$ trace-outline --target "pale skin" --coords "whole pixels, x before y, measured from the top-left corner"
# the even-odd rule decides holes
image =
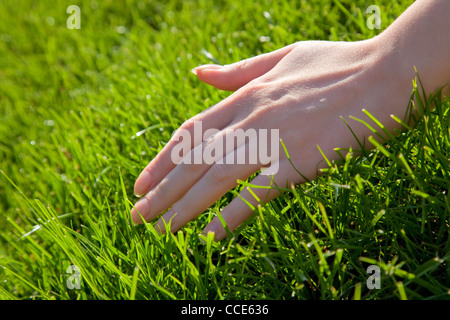
[[[293,44],[272,52],[225,66],[207,65],[197,67],[193,71],[200,80],[219,89],[234,91],[229,97],[185,122],[180,128],[193,132],[193,121],[202,121],[203,131],[212,128],[221,130],[238,128],[277,129],[295,167],[288,160],[284,152],[280,153],[278,172],[272,176],[259,175],[251,181],[252,185],[289,187],[306,182],[296,169],[307,179],[314,180],[326,165],[318,146],[330,161],[340,158],[334,148],[348,148],[359,149],[359,145],[342,118],[346,120],[360,141],[365,141],[367,148],[372,147],[366,138],[374,134],[365,126],[349,117],[351,116],[371,122],[361,109],[366,109],[393,133],[402,127],[391,118],[392,114],[403,120],[412,88],[412,81],[416,76],[414,65],[418,71],[426,92],[433,92],[450,82],[450,35],[450,0],[418,0],[381,34],[371,39],[355,42],[304,41]],[[131,213],[134,224],[142,223],[142,219],[149,221],[161,216],[155,225],[157,231],[165,233],[165,224],[170,224],[171,232],[177,231],[207,209],[242,180],[246,180],[261,168],[261,164],[176,164],[171,161],[171,151],[178,142],[176,132],[173,137],[141,173],[135,184],[135,194],[143,197],[136,203]],[[272,188],[250,188],[258,199],[245,189],[219,212],[232,232],[254,213],[252,207],[267,203],[279,195],[279,190]],[[204,229],[204,233],[213,232],[215,240],[223,239],[227,235],[219,218],[215,217]],[[448,86],[443,91],[445,95],[449,93]]]

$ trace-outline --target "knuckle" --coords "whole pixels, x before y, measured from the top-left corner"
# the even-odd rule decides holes
[[[250,65],[251,64],[250,59],[246,59],[242,60],[236,63],[235,68],[235,70],[239,71],[247,69]]]
[[[239,90],[241,96],[246,98],[259,100],[262,99],[266,94],[267,96],[267,91],[271,89],[270,83],[266,82],[263,78],[256,78],[252,80]]]
[[[194,128],[194,125],[196,121],[195,117],[193,117],[183,122],[179,129],[182,129],[190,131]]]
[[[183,122],[180,127],[173,132],[171,139],[174,142],[179,142],[183,140],[184,139],[191,139],[191,136],[194,130],[195,124],[198,121],[196,117],[193,117]]]

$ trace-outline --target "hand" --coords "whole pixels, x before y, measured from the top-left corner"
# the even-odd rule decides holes
[[[267,163],[229,164],[225,163],[177,164],[173,162],[173,151],[180,146],[182,135],[186,132],[194,136],[195,123],[202,123],[202,135],[209,129],[218,129],[211,141],[217,141],[232,129],[277,130],[290,156],[295,168],[289,162],[282,147],[278,146],[278,154],[270,159],[272,165],[276,163],[278,170],[273,176],[260,174],[250,182],[255,185],[285,187],[305,182],[304,177],[311,180],[317,177],[320,168],[327,167],[318,145],[329,160],[338,159],[335,147],[359,149],[359,145],[341,116],[349,123],[358,138],[362,141],[373,133],[366,126],[349,118],[350,115],[368,121],[361,109],[366,109],[391,130],[399,125],[389,117],[393,113],[403,119],[411,90],[411,78],[394,78],[395,63],[389,59],[385,51],[378,50],[379,44],[377,38],[365,41],[351,42],[306,41],[297,43],[272,52],[226,66],[206,65],[193,69],[199,79],[219,89],[235,91],[232,95],[184,123],[160,153],[151,161],[138,178],[135,185],[135,193],[143,196],[132,211],[132,218],[135,223],[142,222],[139,212],[147,222],[169,209],[155,225],[155,229],[165,232],[164,222],[171,223],[171,232],[178,230],[213,204],[228,191],[237,185],[237,179],[246,180]],[[251,188],[257,199],[246,188],[220,212],[229,228],[233,230],[253,214],[252,206],[268,202],[280,194],[276,189]],[[205,227],[204,232],[214,232],[216,241],[227,236],[217,216]],[[248,143],[232,151],[236,155],[250,155],[250,147]],[[190,147],[193,153],[204,150],[207,143],[193,141]]]

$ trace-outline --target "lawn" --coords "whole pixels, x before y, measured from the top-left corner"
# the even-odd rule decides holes
[[[133,226],[129,212],[136,199],[133,192],[134,181],[145,166],[161,149],[174,131],[186,120],[231,94],[203,84],[190,72],[192,68],[205,63],[227,64],[277,49],[297,41],[318,39],[352,41],[370,38],[381,32],[414,1],[363,0],[229,1],[186,0],[172,1],[51,1],[1,0],[0,9],[0,299],[90,299],[94,300],[115,299],[209,299],[343,300],[360,299],[450,299],[450,197],[450,102],[436,91],[414,105],[422,114],[416,125],[383,144],[358,156],[341,149],[342,160],[331,164],[320,178],[284,192],[279,198],[256,209],[254,217],[225,240],[202,242],[198,235],[206,224],[233,198],[244,182],[176,234],[158,235],[151,224]],[[373,3],[381,8],[381,29],[368,29],[366,8]],[[80,9],[80,29],[68,29],[66,8],[77,4]],[[411,94],[422,90],[418,81],[411,84]],[[374,135],[382,129],[373,122]]]

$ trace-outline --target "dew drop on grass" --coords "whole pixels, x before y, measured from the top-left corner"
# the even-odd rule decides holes
[[[62,180],[63,181],[70,184],[71,183],[73,182],[64,174],[61,174],[60,176]]]
[[[53,26],[55,23],[55,19],[53,17],[49,16],[46,18],[46,20],[47,24],[51,26]]]
[[[42,226],[40,225],[35,225],[32,230],[28,232],[23,235],[22,234],[22,238],[24,238],[28,236],[36,231],[41,229]]]
[[[116,31],[120,34],[124,34],[127,30],[128,29],[124,26],[118,26],[116,29]]]
[[[274,23],[274,22],[270,13],[266,11],[265,10],[263,14],[264,16],[268,21],[269,24],[273,25]]]

